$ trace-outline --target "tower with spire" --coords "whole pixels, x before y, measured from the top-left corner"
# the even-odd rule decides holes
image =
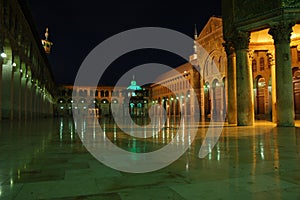
[[[192,55],[190,56],[189,61],[193,66],[198,66],[197,53],[198,49],[197,45],[198,46],[197,42],[198,36],[196,24],[195,23],[194,30],[194,45],[193,47],[194,51]]]
[[[197,27],[195,23],[194,34],[194,54],[197,54],[197,37],[198,39]]]
[[[198,37],[197,29],[197,25],[195,23],[194,32],[194,39],[196,40]]]
[[[49,54],[51,53],[51,48],[53,44],[52,42],[48,40],[49,35],[49,31],[47,27],[46,30],[45,35],[45,39],[42,40],[42,44],[46,53]]]

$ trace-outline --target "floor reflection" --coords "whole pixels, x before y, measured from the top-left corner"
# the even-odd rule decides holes
[[[154,127],[141,126],[142,133],[145,137],[137,137],[127,134],[127,131],[136,132],[129,124],[123,129],[110,118],[104,118],[99,120],[87,120],[74,123],[73,118],[50,119],[26,122],[1,122],[0,143],[0,199],[142,199],[272,199],[300,199],[300,128],[294,127],[280,128],[269,122],[257,121],[254,127],[233,127],[225,125],[218,141],[205,158],[199,159],[198,154],[209,127],[209,123],[195,123],[190,119],[183,120],[172,118],[161,125],[159,131]],[[154,152],[171,143],[180,149],[185,144],[189,144],[188,148],[179,159],[167,167],[151,173],[139,174],[124,173],[110,168],[97,161],[87,150],[81,140],[88,131],[95,142],[100,142],[107,138],[115,145],[129,152],[139,153]],[[149,119],[135,119],[138,125],[149,125]],[[197,131],[194,139],[191,131]]]

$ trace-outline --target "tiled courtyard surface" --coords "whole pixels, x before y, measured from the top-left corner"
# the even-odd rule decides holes
[[[207,124],[200,125],[195,139],[188,150],[176,161],[170,165],[157,171],[146,173],[127,173],[115,170],[103,164],[96,159],[87,151],[76,132],[72,118],[66,119],[47,119],[29,122],[13,122],[1,121],[0,144],[0,199],[32,200],[36,199],[55,200],[112,200],[116,199],[129,200],[165,200],[169,199],[180,200],[219,199],[288,199],[300,199],[300,122],[296,120],[296,127],[278,128],[273,123],[262,121],[257,121],[254,127],[239,127],[225,126],[217,144],[205,158],[199,159],[198,153],[207,129]],[[159,149],[170,142],[171,132],[168,138],[161,136],[144,141],[127,137],[112,125],[108,123],[105,127],[114,127],[106,129],[108,138],[125,150],[148,151]],[[132,140],[136,142],[134,147]]]

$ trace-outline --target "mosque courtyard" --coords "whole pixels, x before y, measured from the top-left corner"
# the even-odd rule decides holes
[[[296,127],[278,127],[273,123],[266,121],[256,121],[254,126],[229,126],[225,124],[221,135],[216,144],[208,154],[203,159],[198,157],[199,150],[209,126],[208,122],[199,124],[188,128],[196,130],[196,135],[189,147],[181,157],[166,167],[146,173],[129,173],[116,170],[105,165],[96,159],[85,147],[80,138],[80,132],[76,128],[73,118],[57,118],[34,121],[20,122],[1,121],[0,146],[1,150],[0,159],[0,199],[30,200],[34,199],[55,200],[93,200],[118,199],[127,200],[142,199],[146,200],[155,199],[173,199],[184,200],[209,199],[300,199],[300,121],[296,121]],[[162,148],[169,143],[179,146],[183,144],[183,138],[176,138],[176,121],[169,125],[172,129],[167,127],[156,136],[145,139],[131,137],[123,133],[111,119],[100,119],[100,124],[108,139],[117,146],[127,151],[138,153],[154,151]],[[85,128],[91,124],[85,124]]]

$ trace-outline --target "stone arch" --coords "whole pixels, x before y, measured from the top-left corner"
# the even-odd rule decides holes
[[[107,90],[105,90],[104,95],[104,97],[109,97],[109,91]]]
[[[117,104],[119,103],[118,99],[114,98],[113,100],[112,98],[112,103]]]
[[[101,116],[109,116],[111,111],[110,108],[110,103],[108,99],[106,98],[102,98],[100,101],[100,110],[99,112]]]
[[[191,115],[191,106],[192,108],[191,103],[192,103],[191,100],[191,95],[190,90],[188,90],[186,91],[185,100],[185,107],[186,115]]]
[[[162,102],[162,101],[161,97],[158,97],[158,100],[157,100],[160,105]]]
[[[211,103],[212,107],[212,116],[214,120],[220,119],[221,110],[222,106],[221,104],[222,98],[221,90],[222,88],[220,83],[218,79],[216,78],[215,78],[212,83],[212,95],[211,99],[212,99]]]
[[[293,70],[293,90],[294,102],[294,106],[295,114],[296,119],[300,118],[300,67],[295,67],[291,70]]]
[[[227,88],[226,83],[226,78],[225,75],[222,79],[222,85],[221,83],[222,87],[222,103],[223,109],[222,113],[224,117],[225,116],[227,115],[227,98],[226,93],[227,95],[226,90],[226,86]],[[225,118],[226,117],[222,118],[225,119]]]
[[[65,104],[66,102],[67,101],[63,98],[59,98],[57,101],[58,104]]]
[[[266,99],[265,95],[266,79],[261,75],[259,75],[255,77],[253,87],[254,85],[254,94],[255,114],[258,115],[265,115],[266,111],[265,106]]]
[[[87,100],[84,98],[80,98],[78,101],[78,103],[85,104],[87,103]]]
[[[70,104],[75,104],[76,102],[76,100],[74,100],[71,98],[70,98],[66,101]]]
[[[223,72],[222,69],[223,71],[222,66],[224,69],[224,74],[225,72],[226,61],[227,61],[225,52],[219,49],[213,49],[211,52],[210,51],[204,61],[203,76],[205,81],[207,81],[207,78],[205,77],[210,76],[217,75]]]
[[[177,94],[176,93],[174,101],[175,103],[175,111],[176,115],[180,115],[181,114],[180,109],[180,96],[181,95]]]
[[[205,82],[204,87],[204,103],[205,117],[210,118],[211,116],[211,106],[212,108],[211,103],[211,86],[209,82],[207,82],[209,81]]]

